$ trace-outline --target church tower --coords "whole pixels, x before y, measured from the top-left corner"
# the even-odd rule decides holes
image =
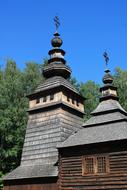
[[[45,81],[36,88],[34,92],[28,95],[29,101],[29,111],[28,121],[25,138],[22,154],[21,162],[20,166],[7,175],[4,179],[5,187],[6,190],[10,186],[12,190],[16,188],[24,190],[33,188],[36,190],[41,189],[57,189],[58,165],[58,153],[57,146],[62,142],[68,138],[71,134],[79,130],[83,122],[84,110],[84,98],[82,97],[68,80],[71,74],[71,70],[69,66],[68,67],[64,58],[65,52],[62,48],[61,50],[62,41],[58,32],[56,31],[52,40],[51,41],[52,48],[49,52],[49,56],[48,63],[44,66],[43,73],[44,78],[45,76]]]

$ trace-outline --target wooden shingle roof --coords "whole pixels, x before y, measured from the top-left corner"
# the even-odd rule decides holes
[[[127,139],[127,113],[121,106],[118,101],[110,99],[111,100],[106,100],[100,103],[96,109],[92,112],[92,117],[83,125],[83,129],[80,130],[76,133],[72,135],[65,141],[58,146],[58,148],[62,148],[74,146],[84,145],[89,144],[106,142],[113,141],[122,140]]]
[[[37,165],[23,166],[21,165],[14,170],[10,173],[4,177],[4,180],[20,179],[31,178],[46,177],[56,177],[58,174],[58,167],[56,166],[50,165],[44,164],[46,165]]]

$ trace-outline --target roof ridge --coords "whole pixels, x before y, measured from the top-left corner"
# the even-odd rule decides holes
[[[97,126],[95,127],[99,126],[98,127],[102,125],[114,123],[122,122],[123,121],[127,121],[127,118],[120,118],[122,119],[108,121],[103,122],[99,123],[91,124],[85,124],[81,126],[84,128],[94,127]]]

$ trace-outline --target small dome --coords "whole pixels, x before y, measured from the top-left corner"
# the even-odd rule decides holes
[[[105,70],[105,74],[106,73],[103,78],[104,79],[102,79],[104,84],[112,84],[113,80],[113,78],[110,73],[110,70],[106,69],[108,70]]]
[[[59,33],[55,33],[54,36],[55,36],[51,41],[52,46],[55,47],[60,47],[62,44],[63,43],[59,36],[60,36]]]

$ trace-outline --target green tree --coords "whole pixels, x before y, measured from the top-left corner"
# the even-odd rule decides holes
[[[85,116],[85,120],[86,120],[90,117],[90,113],[95,109],[99,102],[100,93],[99,92],[99,85],[92,81],[88,81],[85,83],[81,83],[80,86],[80,92],[82,96],[86,98],[86,99],[84,103],[84,109],[86,114]]]
[[[74,77],[70,77],[69,79],[70,83],[74,86],[76,90],[80,93],[80,85],[76,78]]]
[[[21,150],[21,146],[23,139],[23,135],[21,136],[19,135],[24,133],[24,132],[26,121],[25,113],[26,109],[25,109],[27,104],[26,100],[23,96],[21,81],[22,76],[20,72],[17,68],[15,62],[11,60],[10,59],[7,63],[5,70],[3,72],[3,77],[1,78],[0,85],[0,132],[1,136],[0,143],[0,161],[1,159],[0,171],[4,172],[2,174],[6,173],[19,164],[19,162],[17,158],[19,158],[19,154]]]
[[[23,71],[22,76],[23,92],[26,94],[32,93],[30,92],[33,91],[42,80],[43,82],[44,78],[42,76],[42,72],[43,64],[38,64],[34,62],[30,62],[26,63],[26,66],[24,70]]]
[[[79,83],[75,77],[72,77],[69,79],[71,83],[83,97],[87,98],[86,99],[84,103],[84,109],[86,114],[84,118],[84,120],[88,120],[86,119],[90,118],[90,113],[95,109],[99,102],[100,93],[99,90],[100,86],[94,82],[92,81],[88,81],[85,83],[81,82],[83,83]]]
[[[127,111],[127,70],[123,70],[119,68],[117,68],[115,69],[114,80],[114,85],[117,86],[118,90],[119,99],[120,103],[125,110]]]
[[[0,189],[3,189],[3,182],[2,181],[3,173],[4,172],[0,171]]]
[[[42,79],[41,74],[41,66],[38,64],[31,62],[26,64],[25,70],[21,71],[17,68],[16,63],[12,60],[8,60],[5,69],[0,71],[0,126],[0,178],[5,174],[7,173],[19,165],[23,143],[25,130],[26,129],[27,117],[28,101],[26,97],[26,94],[30,93],[37,85],[41,80]],[[2,187],[1,183],[0,187]]]

